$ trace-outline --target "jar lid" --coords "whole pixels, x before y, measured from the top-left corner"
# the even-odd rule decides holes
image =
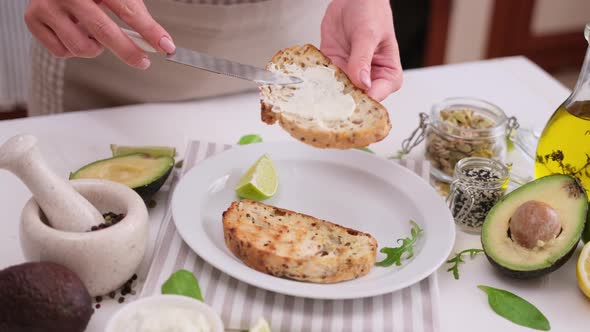
[[[448,98],[438,103],[434,104],[431,110],[432,123],[435,128],[449,135],[464,139],[473,139],[498,136],[506,134],[506,126],[509,120],[504,111],[496,105],[481,99],[465,97]]]

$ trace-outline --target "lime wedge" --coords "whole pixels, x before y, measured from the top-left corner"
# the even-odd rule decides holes
[[[245,145],[249,144],[262,142],[262,138],[258,135],[254,134],[249,134],[241,137],[238,142],[239,145]]]
[[[252,165],[242,177],[235,189],[237,195],[243,198],[250,199],[258,201],[267,199],[271,197],[276,193],[278,186],[278,178],[276,170],[272,161],[268,155],[264,154]]]
[[[248,332],[271,332],[270,327],[268,323],[264,318],[260,318],[256,323],[256,324],[249,329]]]

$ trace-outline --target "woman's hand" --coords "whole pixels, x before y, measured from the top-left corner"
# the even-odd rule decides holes
[[[90,58],[98,56],[105,47],[109,49],[128,65],[141,69],[147,69],[150,64],[147,54],[134,44],[112,19],[105,13],[101,7],[111,11],[148,41],[153,48],[166,53],[174,53],[175,46],[170,36],[150,15],[142,0],[30,0],[25,16],[26,24],[34,36],[54,55],[58,57],[79,57]]]
[[[321,51],[349,76],[353,83],[360,88],[365,89],[370,96],[379,101],[383,100],[390,94],[398,90],[401,86],[403,78],[398,46],[394,30],[391,7],[388,0],[333,0],[327,9],[321,27]]]

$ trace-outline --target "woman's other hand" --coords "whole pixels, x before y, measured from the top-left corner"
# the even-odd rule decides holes
[[[391,8],[388,0],[333,0],[327,9],[321,27],[321,51],[349,76],[355,85],[367,91],[368,95],[377,100],[381,101],[401,87],[403,78],[398,46],[395,35]]]
[[[79,57],[90,58],[98,56],[105,47],[109,49],[128,65],[141,69],[149,68],[150,62],[146,53],[134,44],[131,40],[103,10],[111,11],[149,42],[156,50],[167,53],[174,53],[175,46],[169,34],[154,20],[141,0],[30,0],[25,16],[25,21],[32,34],[54,55],[58,57]]]

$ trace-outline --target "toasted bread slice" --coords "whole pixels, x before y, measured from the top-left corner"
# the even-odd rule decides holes
[[[357,278],[368,273],[375,264],[377,249],[377,242],[371,235],[364,233],[306,215],[249,200],[234,201],[223,214],[223,223],[225,243],[234,255],[255,270],[275,276],[316,283],[334,283]]]
[[[353,113],[345,119],[318,122],[315,117],[304,117],[299,114],[284,112],[280,109],[279,101],[289,101],[294,89],[301,88],[297,85],[277,86],[264,85],[260,87],[261,101],[261,113],[262,121],[272,125],[276,122],[293,137],[307,144],[320,148],[348,149],[366,147],[373,143],[383,140],[389,133],[391,126],[389,115],[385,107],[368,96],[353,84],[343,71],[337,67],[313,45],[307,44],[303,46],[295,46],[278,52],[265,67],[270,70],[277,70],[287,74],[294,75],[286,66],[293,65],[305,69],[317,66],[324,66],[335,70],[334,79],[342,83],[344,87],[342,93],[351,95],[356,106]]]

